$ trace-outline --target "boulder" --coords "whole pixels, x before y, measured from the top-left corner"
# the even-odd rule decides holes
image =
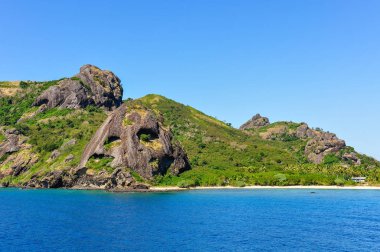
[[[120,79],[114,74],[110,71],[106,70],[102,70],[95,66],[87,64],[80,68],[80,73],[76,75],[86,86],[90,88],[92,95],[93,100],[96,105],[108,108],[115,108],[120,106],[122,102],[123,89],[122,88]]]
[[[55,160],[60,154],[61,153],[57,150],[55,150],[51,153],[50,158],[51,160]]]
[[[352,153],[347,153],[343,154],[342,159],[343,157],[343,160],[347,161],[351,161],[356,164],[359,165],[361,164],[361,160],[357,155],[355,152],[350,152]]]
[[[54,86],[52,86],[46,90],[39,96],[38,96],[33,104],[35,106],[40,106],[45,104],[46,109],[58,107],[63,108],[71,108],[75,109],[79,108],[83,108],[89,105],[94,105],[102,107],[108,110],[112,110],[120,106],[122,102],[122,96],[123,90],[119,78],[110,71],[102,70],[95,66],[91,65],[85,65],[80,68],[80,72],[72,78],[63,79]]]
[[[70,139],[70,140],[66,142],[63,144],[62,145],[62,146],[58,149],[63,150],[67,148],[76,144],[77,142],[77,140],[75,139]]]
[[[20,136],[20,133],[15,129],[8,129],[1,133],[5,136],[6,139],[0,143],[0,159],[3,155],[19,151],[23,142],[24,142]]]
[[[263,117],[259,114],[257,114],[254,116],[248,121],[242,125],[241,124],[240,130],[256,129],[259,128],[266,126],[270,124],[269,120],[267,117]]]
[[[303,139],[316,137],[316,135],[317,135],[315,130],[309,128],[309,127],[306,123],[302,123],[299,127],[297,127],[295,134],[296,137]]]
[[[65,159],[64,161],[67,162],[69,162],[73,160],[74,159],[74,155],[73,154],[69,154]]]

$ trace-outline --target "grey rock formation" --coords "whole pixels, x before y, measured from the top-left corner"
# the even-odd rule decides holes
[[[327,132],[319,131],[311,129],[305,124],[300,125],[296,131],[296,135],[300,138],[305,138],[309,139],[306,145],[305,150],[305,154],[309,161],[318,164],[323,162],[325,156],[329,154],[336,154],[346,146],[345,141],[338,138],[335,134]]]
[[[254,116],[248,121],[242,125],[241,124],[240,130],[255,129],[260,128],[266,126],[270,124],[269,120],[267,117],[263,117],[259,114],[257,114]]]
[[[0,171],[0,179],[7,176],[11,175],[16,176],[26,171],[34,164],[38,161],[38,156],[31,152],[31,145],[26,143],[27,138],[21,134],[15,129],[9,129],[1,132],[5,137],[6,139],[0,143],[0,158],[4,161],[0,161],[1,165],[8,167],[8,168]]]
[[[66,142],[63,144],[62,145],[62,146],[58,149],[63,150],[67,148],[76,144],[77,142],[77,140],[75,139],[70,139],[70,140]]]
[[[75,76],[80,78],[83,83],[88,87],[89,87],[93,96],[91,97],[96,105],[108,108],[115,108],[121,106],[122,100],[123,90],[120,83],[121,83],[120,79],[114,74],[110,71],[106,70],[102,70],[92,65],[87,64],[80,68],[80,73]]]
[[[51,153],[50,158],[52,160],[53,160],[57,158],[61,153],[57,150],[55,150]]]
[[[46,109],[58,107],[63,108],[83,108],[89,105],[94,105],[102,107],[108,110],[112,110],[121,105],[123,90],[120,83],[120,79],[110,71],[103,70],[91,65],[86,65],[80,68],[80,73],[75,76],[75,77],[59,81],[58,84],[49,88],[40,95],[33,104],[35,106],[40,106],[46,104]]]
[[[69,162],[73,160],[74,159],[74,155],[73,154],[69,154],[65,159],[64,161],[67,162]]]
[[[3,133],[6,139],[6,140],[1,143],[0,144],[0,159],[3,155],[19,151],[21,146],[24,141],[20,139],[19,132],[15,129],[9,129],[3,132]]]
[[[85,149],[80,162],[78,169],[82,169],[86,164],[90,157],[95,156],[100,157],[105,156],[114,158],[111,164],[114,167],[128,167],[135,171],[145,178],[150,179],[155,175],[164,175],[168,171],[176,175],[186,170],[190,169],[186,154],[178,144],[173,142],[171,132],[162,125],[161,118],[151,111],[142,107],[130,107],[126,104],[123,105],[111,113],[106,120],[97,131]]]
[[[322,130],[317,130],[310,128],[306,123],[301,123],[296,129],[289,127],[287,122],[283,122],[283,124],[275,126],[270,128],[266,131],[259,134],[263,139],[271,140],[288,141],[293,138],[294,139],[302,139],[306,141],[306,145],[304,153],[308,160],[313,163],[319,164],[323,162],[325,156],[329,154],[338,154],[346,145],[344,141],[338,138],[335,134],[327,132],[323,132]]]
[[[86,169],[77,170],[76,174],[68,171],[62,170],[57,171],[53,171],[47,174],[41,178],[37,176],[32,177],[29,181],[24,184],[25,187],[32,188],[88,188],[114,190],[145,190],[149,188],[147,185],[140,183],[136,182],[132,175],[124,169],[118,167],[111,175],[105,172],[101,172],[95,175],[89,174],[86,173]]]
[[[308,138],[312,138],[316,136],[316,131],[312,129],[310,129],[308,125],[304,123],[302,123],[296,130],[295,135],[299,138],[303,139]]]
[[[351,161],[357,165],[360,165],[361,164],[361,160],[357,155],[357,153],[353,152],[349,153],[347,153],[343,154],[342,158],[346,161]]]

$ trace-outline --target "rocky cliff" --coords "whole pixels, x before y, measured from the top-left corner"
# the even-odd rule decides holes
[[[259,114],[254,115],[252,118],[242,125],[240,127],[241,130],[245,130],[254,129],[260,128],[266,126],[270,124],[269,120],[267,117],[263,117]]]
[[[97,131],[84,150],[78,169],[86,168],[86,164],[91,157],[112,157],[114,161],[110,164],[112,168],[123,167],[129,167],[143,177],[147,179],[151,179],[156,175],[165,175],[169,169],[171,174],[176,175],[191,168],[190,167],[185,153],[178,143],[173,143],[171,131],[163,127],[161,118],[153,112],[139,105],[133,105],[123,104],[121,107],[111,113],[106,120]]]
[[[114,109],[120,106],[122,101],[122,96],[123,90],[119,78],[110,71],[102,70],[95,66],[91,65],[85,65],[80,68],[80,72],[72,78],[67,78],[60,81],[56,85],[49,88],[40,95],[33,104],[35,106],[40,106],[45,104],[48,109],[57,107],[64,108],[75,108],[73,109],[83,108],[89,105],[93,105],[105,108],[105,109],[110,110]]]
[[[324,159],[327,155],[332,154],[336,155],[337,154],[346,147],[345,141],[340,139],[333,133],[310,129],[307,124],[303,123],[296,130],[295,135],[302,139],[307,139],[307,143],[305,149],[305,154],[309,160],[313,162],[318,164],[322,163]]]
[[[252,129],[261,129],[259,133],[260,137],[267,140],[293,141],[299,139],[305,141],[304,154],[309,161],[316,164],[321,164],[326,156],[330,154],[337,155],[346,147],[345,141],[340,139],[334,134],[329,132],[325,132],[319,129],[312,129],[305,123],[278,122],[269,125],[269,121],[267,118],[263,118],[258,114],[239,128],[243,130]],[[355,163],[360,164],[360,160],[353,154],[349,155],[346,155],[346,160],[351,158]]]

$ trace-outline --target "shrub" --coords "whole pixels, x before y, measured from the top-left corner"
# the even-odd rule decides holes
[[[180,188],[188,188],[196,186],[196,185],[195,181],[191,180],[183,180],[179,182],[178,182],[177,186]]]
[[[285,142],[289,142],[298,140],[298,137],[297,137],[293,135],[290,135],[285,133],[281,135],[280,139]]]
[[[338,157],[334,154],[329,154],[325,156],[323,162],[323,163],[327,165],[331,165],[339,162],[340,161],[339,157]]]
[[[21,134],[26,135],[29,133],[30,129],[30,127],[28,125],[24,124],[16,124],[15,127]]]
[[[276,181],[280,183],[280,184],[286,181],[287,179],[286,175],[281,173],[277,173],[279,174],[274,175],[274,177],[276,180]]]
[[[141,140],[145,142],[149,142],[151,138],[152,137],[148,134],[141,134],[140,137]]]
[[[28,87],[28,83],[23,81],[20,81],[20,84],[19,84],[22,89],[26,89]]]
[[[4,135],[0,133],[0,142],[4,141],[6,138]]]
[[[344,179],[340,178],[336,178],[334,181],[334,183],[339,186],[340,186],[344,185],[345,181]]]
[[[245,182],[241,181],[234,181],[230,184],[233,186],[238,187],[245,187],[246,186]]]

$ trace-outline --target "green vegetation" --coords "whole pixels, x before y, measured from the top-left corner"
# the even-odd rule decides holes
[[[0,125],[12,125],[16,124],[23,114],[31,110],[31,105],[35,100],[38,95],[44,90],[51,86],[56,84],[58,81],[51,81],[47,82],[30,82],[23,90],[23,92],[18,92],[15,96],[9,97],[0,97]]]
[[[4,135],[0,133],[0,143],[6,139]]]
[[[149,142],[151,140],[151,136],[148,134],[141,134],[140,137],[141,140],[145,142]]]
[[[88,168],[94,170],[98,172],[102,170],[105,170],[109,172],[110,173],[112,173],[113,169],[110,165],[113,159],[114,158],[108,157],[91,157],[87,163],[86,166]]]
[[[380,174],[379,169],[372,169],[379,166],[378,162],[368,157],[361,159],[367,161],[359,166],[345,165],[337,155],[327,155],[323,164],[319,165],[309,163],[304,154],[306,141],[295,137],[286,133],[297,129],[302,124],[290,122],[278,122],[256,130],[250,130],[248,134],[230,127],[224,123],[193,108],[158,95],[149,95],[131,102],[145,106],[163,115],[166,126],[170,127],[176,140],[180,142],[186,151],[193,169],[178,176],[169,175],[156,177],[155,184],[160,185],[187,187],[196,186],[220,186],[231,185],[235,186],[254,185],[333,185],[352,184],[351,176],[367,176],[368,183],[378,183]],[[260,134],[265,134],[270,132],[276,136],[267,140],[263,139]],[[287,129],[284,134],[283,128]]]
[[[22,91],[11,97],[6,97],[0,98],[0,126],[11,127],[18,129],[21,133],[27,137],[27,144],[31,144],[31,149],[25,152],[21,157],[26,158],[37,155],[38,161],[27,171],[16,177],[8,177],[3,179],[3,181],[22,182],[26,181],[35,175],[42,176],[51,170],[69,169],[78,165],[82,153],[86,145],[96,130],[106,118],[106,114],[99,108],[90,106],[84,110],[62,109],[56,108],[50,109],[19,121],[23,115],[30,114],[37,110],[32,104],[37,96],[44,90],[51,86],[56,84],[56,80],[49,82],[31,82],[26,85]],[[55,159],[51,158],[52,152],[56,150],[60,153]],[[66,146],[64,144],[71,140],[75,140],[75,144]],[[71,154],[75,157],[71,160],[67,161],[65,160]],[[4,161],[7,157],[3,156],[0,162]],[[0,141],[5,137],[0,134]],[[4,170],[6,167],[0,165]],[[98,165],[93,168],[98,168]]]
[[[27,86],[29,86],[27,82],[21,81],[19,85],[21,87],[19,88],[25,89],[29,87]]]
[[[0,88],[14,88],[15,86],[12,82],[6,81],[0,81]]]
[[[340,158],[334,154],[329,154],[325,156],[323,162],[324,164],[329,165],[335,164],[340,162]]]
[[[170,128],[174,136],[174,140],[180,143],[187,153],[192,169],[176,177],[170,174],[155,177],[151,183],[160,186],[177,186],[184,188],[199,186],[224,186],[228,185],[242,187],[250,185],[351,185],[351,176],[366,176],[369,184],[378,184],[380,180],[380,164],[372,158],[358,154],[362,164],[355,164],[350,161],[343,161],[341,157],[346,153],[354,152],[353,148],[347,147],[336,155],[332,154],[325,156],[322,164],[311,164],[304,155],[306,140],[300,139],[291,134],[301,124],[290,122],[279,122],[254,130],[244,132],[233,128],[227,123],[218,120],[190,107],[158,95],[148,95],[139,99],[126,101],[130,107],[147,107],[163,117],[164,127]],[[108,115],[99,107],[89,106],[85,109],[51,109],[38,113],[36,108],[31,105],[40,93],[56,83],[56,81],[50,82],[20,82],[20,91],[16,95],[0,98],[0,128],[15,128],[26,136],[25,141],[31,146],[23,154],[26,158],[38,156],[38,161],[28,170],[17,177],[4,177],[3,181],[22,183],[34,176],[41,176],[53,170],[70,169],[77,166],[85,146]],[[105,170],[110,173],[114,170],[110,165],[112,158],[104,155],[90,158],[86,166],[95,173]],[[153,135],[143,131],[139,136],[143,144],[154,148],[157,144]],[[120,139],[107,139],[105,146],[107,150],[120,143]],[[131,170],[132,175],[138,182],[145,182],[138,173]],[[132,121],[123,118],[124,126],[133,125]],[[10,156],[7,154],[0,158],[0,164]],[[12,164],[0,165],[0,169],[7,169]],[[153,159],[151,165],[158,167],[158,161]],[[10,85],[0,81],[0,86]],[[6,138],[0,134],[0,142]],[[73,158],[67,159],[70,154]],[[60,153],[56,156],[51,154]]]

